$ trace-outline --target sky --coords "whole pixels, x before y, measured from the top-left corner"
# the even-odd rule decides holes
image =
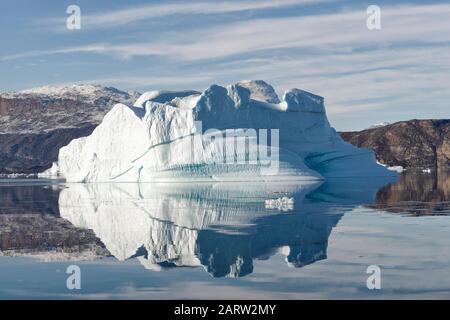
[[[273,85],[280,95],[289,88],[303,89],[324,97],[328,116],[332,125],[338,130],[360,130],[380,122],[393,122],[412,119],[450,118],[450,1],[320,0],[293,0],[137,1],[93,0],[47,1],[16,0],[0,3],[0,92],[21,90],[46,85],[61,85],[75,83],[99,84],[125,90],[145,91],[163,89],[192,89],[203,90],[212,84],[226,85],[245,79],[261,79]],[[67,29],[66,22],[70,15],[66,12],[68,5],[78,5],[81,10],[81,29],[73,30]],[[367,23],[369,5],[377,5],[381,11],[381,30],[369,30]]]

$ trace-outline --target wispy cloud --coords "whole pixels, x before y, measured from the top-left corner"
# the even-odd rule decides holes
[[[360,47],[389,45],[400,43],[416,42],[428,44],[446,42],[450,42],[450,22],[447,18],[450,14],[450,5],[428,5],[423,6],[400,6],[383,8],[383,30],[376,32],[368,31],[365,25],[366,12],[362,10],[315,16],[259,19],[221,25],[205,29],[193,29],[180,33],[168,35],[166,40],[157,42],[145,41],[134,43],[97,43],[81,46],[62,48],[50,50],[33,51],[0,57],[2,61],[35,56],[65,53],[93,53],[110,55],[126,59],[145,56],[161,56],[178,60],[194,60],[216,59],[266,50],[296,48],[315,49],[319,51],[340,49],[351,51]]]
[[[168,86],[178,86],[179,89],[187,89],[191,88],[190,86],[213,81],[213,76],[210,74],[196,74],[194,75],[184,75],[181,82],[180,80],[180,76],[176,75],[170,76],[121,76],[91,79],[79,81],[81,83],[85,83],[107,85],[117,85],[133,87],[135,88],[140,87],[154,88],[161,89]]]
[[[248,0],[244,1],[220,1],[180,2],[160,4],[153,4],[131,7],[110,11],[94,13],[86,13],[82,15],[83,27],[89,30],[100,28],[111,28],[118,27],[130,24],[135,24],[148,19],[167,17],[172,15],[217,14],[235,13],[244,11],[280,8],[292,6],[302,6],[330,2],[336,2],[342,0],[279,0],[275,1],[271,0]],[[50,18],[42,22],[50,26],[64,25],[64,20],[61,18]]]
[[[58,54],[85,53],[97,53],[97,54],[101,53],[108,54],[110,49],[110,45],[106,44],[97,43],[95,44],[83,45],[79,46],[69,47],[56,49],[40,50],[32,50],[4,56],[0,57],[0,61],[7,61],[28,58],[43,56],[53,55]]]
[[[443,115],[448,109],[450,74],[450,61],[447,56],[450,49],[450,4],[440,4],[382,5],[382,30],[370,32],[366,27],[367,14],[364,7],[352,6],[326,14],[311,11],[307,14],[296,10],[296,15],[272,15],[268,14],[252,16],[247,20],[219,19],[207,27],[187,23],[182,30],[168,28],[158,32],[158,37],[143,37],[141,42],[121,41],[88,43],[84,42],[80,45],[21,52],[0,57],[1,62],[53,55],[67,56],[78,61],[89,55],[97,55],[129,60],[122,65],[135,67],[129,73],[119,68],[112,74],[90,74],[91,80],[83,81],[142,89],[173,87],[185,88],[189,85],[200,89],[213,82],[224,84],[245,78],[264,78],[281,90],[293,87],[298,87],[323,95],[326,99],[328,113],[337,116],[351,113],[368,114],[372,111],[384,110],[376,121],[393,120],[385,118],[387,114],[400,116],[414,113],[414,117],[424,114]],[[202,3],[151,5],[88,15],[83,12],[84,22],[94,28],[113,27],[115,22],[125,25],[152,17],[165,17],[175,14],[214,14],[249,10],[270,9],[276,5],[285,7],[303,5],[317,1],[246,1],[242,3],[220,1],[206,6]],[[428,113],[419,108],[426,104]],[[116,63],[108,59],[104,59],[106,63]],[[160,20],[163,27],[165,18]]]

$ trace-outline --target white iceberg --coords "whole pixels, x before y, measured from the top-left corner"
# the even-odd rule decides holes
[[[389,166],[382,163],[378,161],[377,160],[377,164],[382,166],[386,168],[388,170],[393,171],[398,173],[402,173],[403,172],[407,170],[404,167],[400,166]]]
[[[316,180],[331,177],[350,177],[389,176],[394,174],[376,163],[373,152],[355,147],[343,141],[329,123],[325,111],[323,98],[299,89],[292,89],[285,92],[281,101],[271,86],[260,81],[245,81],[225,87],[212,85],[202,93],[194,91],[153,91],[145,93],[131,106],[117,104],[105,116],[102,122],[90,136],[77,139],[60,149],[58,163],[52,170],[70,182],[163,182],[186,181],[293,181]]]

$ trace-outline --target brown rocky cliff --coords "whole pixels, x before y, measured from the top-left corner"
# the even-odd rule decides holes
[[[375,152],[378,161],[389,166],[401,166],[405,168],[422,169],[441,169],[446,170],[450,169],[450,119],[442,120],[412,120],[399,122],[385,126],[365,130],[358,132],[344,132],[340,133],[343,139],[351,143],[356,146],[371,149]]]
[[[0,174],[17,173],[37,173],[49,168],[57,159],[60,148],[66,145],[73,139],[89,135],[101,121],[104,115],[117,103],[132,104],[139,95],[136,91],[130,93],[111,88],[89,85],[74,85],[65,87],[50,87],[36,90],[36,92],[17,92],[0,94]]]

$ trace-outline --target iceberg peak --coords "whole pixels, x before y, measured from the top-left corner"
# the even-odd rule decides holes
[[[182,98],[193,95],[197,95],[201,94],[197,91],[193,90],[169,91],[170,90],[154,90],[152,91],[144,92],[135,102],[133,105],[135,107],[139,107],[143,108],[146,102],[150,101],[160,103],[166,103],[171,101],[177,98]]]
[[[275,104],[280,103],[280,99],[272,86],[262,80],[242,80],[236,84],[249,90],[251,99]]]

